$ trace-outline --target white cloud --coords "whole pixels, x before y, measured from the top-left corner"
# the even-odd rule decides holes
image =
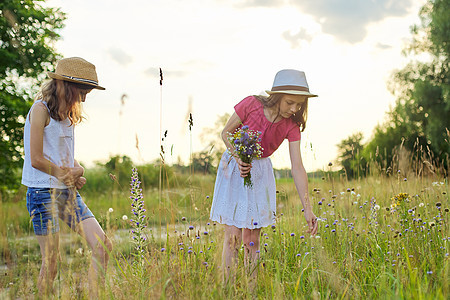
[[[367,33],[367,26],[371,23],[383,20],[384,18],[392,16],[403,16],[407,14],[412,4],[412,0],[315,0],[313,1],[293,1],[292,3],[301,9],[305,13],[312,15],[322,24],[322,29],[324,33],[331,34],[341,40],[346,42],[353,43],[359,42],[364,39]]]
[[[291,48],[295,48],[299,47],[305,42],[311,42],[312,38],[312,35],[307,32],[304,28],[301,28],[299,32],[295,34],[293,34],[289,31],[285,31],[281,36],[291,44]]]
[[[123,50],[119,48],[115,47],[110,47],[107,51],[107,52],[111,57],[112,59],[121,65],[125,66],[129,64],[133,61],[133,58],[129,55]]]
[[[270,8],[279,7],[290,5],[296,7],[303,13],[313,16],[317,22],[321,23],[323,32],[334,36],[342,41],[350,43],[356,43],[361,41],[367,36],[367,26],[372,23],[380,21],[388,17],[395,16],[403,16],[407,14],[412,5],[413,0],[312,0],[308,1],[292,0],[288,1],[278,0],[248,0],[244,1],[240,1],[239,7],[251,8],[262,7]]]
[[[377,43],[376,47],[379,49],[383,50],[390,49],[393,47],[390,45],[385,44],[381,43]]]

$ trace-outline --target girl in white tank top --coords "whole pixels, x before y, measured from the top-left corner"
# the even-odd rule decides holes
[[[24,131],[24,149],[25,155],[22,179],[22,183],[28,187],[27,194],[27,206],[41,250],[42,264],[37,284],[41,297],[52,293],[53,282],[57,272],[57,266],[59,230],[59,219],[63,220],[73,230],[85,238],[87,243],[92,248],[92,260],[89,272],[90,296],[96,298],[99,281],[103,282],[109,255],[112,247],[111,243],[78,192],[86,183],[83,167],[74,159],[74,126],[82,121],[81,103],[85,101],[87,93],[94,89],[105,89],[98,85],[97,76],[94,65],[81,58],[74,57],[63,59],[58,62],[54,73],[48,73],[51,80],[43,85],[36,101],[31,108],[26,119]]]

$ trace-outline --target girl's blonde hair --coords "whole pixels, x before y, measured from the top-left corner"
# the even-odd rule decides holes
[[[308,98],[306,98],[305,102],[302,104],[298,112],[297,112],[289,118],[291,118],[300,128],[301,133],[305,130],[306,126],[307,116],[308,102]],[[275,93],[268,96],[264,96],[260,95],[254,96],[264,105],[262,106],[267,107],[269,108],[279,104],[282,98],[285,94],[283,93]]]
[[[36,98],[46,102],[49,110],[50,117],[58,121],[61,121],[68,118],[72,126],[78,124],[83,120],[81,104],[81,99],[80,90],[92,90],[91,86],[60,80],[53,79],[45,83],[44,83]]]

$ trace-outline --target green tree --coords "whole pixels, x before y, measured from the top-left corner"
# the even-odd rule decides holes
[[[31,105],[33,97],[38,87],[37,83],[45,77],[45,71],[52,70],[52,65],[59,57],[54,48],[54,42],[60,37],[57,33],[63,26],[65,15],[57,8],[44,7],[41,3],[46,1],[16,0],[1,0],[0,5],[0,132],[0,194],[4,196],[5,192],[16,188],[20,185],[19,175],[23,160],[23,129],[25,117]]]
[[[374,137],[366,148],[365,157],[371,156],[384,161],[386,165],[390,165],[393,155],[393,150],[401,145],[405,147],[411,153],[419,153],[418,158],[422,160],[433,160],[435,164],[444,168],[448,168],[448,156],[450,152],[449,136],[450,124],[450,83],[449,79],[450,65],[450,0],[429,0],[422,8],[420,12],[421,24],[413,27],[412,32],[413,38],[411,43],[404,53],[408,55],[418,55],[403,69],[395,72],[390,83],[390,89],[397,98],[396,104],[388,114],[388,121],[376,127]]]
[[[363,135],[360,131],[354,134],[343,140],[337,145],[339,154],[339,163],[345,171],[349,179],[354,178],[365,175],[366,166],[366,162],[362,155],[363,148],[364,148],[362,143]]]
[[[212,165],[213,157],[210,152],[204,151],[199,152],[193,153],[192,158],[192,169],[196,172],[206,174],[213,174],[216,172],[216,168]]]

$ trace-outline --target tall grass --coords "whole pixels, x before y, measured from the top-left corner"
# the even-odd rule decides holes
[[[148,245],[144,252],[143,271],[138,277],[133,270],[133,250],[129,232],[132,227],[130,220],[131,204],[128,191],[109,189],[100,194],[84,193],[84,198],[115,244],[107,275],[107,287],[100,296],[104,298],[125,299],[129,298],[226,299],[232,298],[313,299],[341,298],[447,299],[449,294],[449,220],[448,181],[442,178],[430,177],[414,177],[378,175],[353,181],[325,177],[310,182],[310,196],[314,211],[320,219],[318,236],[312,238],[306,234],[307,226],[301,212],[302,208],[292,181],[284,179],[277,182],[277,224],[263,229],[261,237],[261,257],[258,267],[258,283],[253,286],[241,262],[234,284],[223,284],[221,271],[222,227],[208,221],[214,177],[193,174],[181,175],[174,173],[172,184],[162,191],[162,202],[159,206],[159,191],[155,187],[144,190],[144,199],[149,223],[145,233],[148,238]],[[13,298],[26,297],[36,293],[36,280],[40,262],[39,248],[32,234],[24,203],[0,203],[0,214],[4,222],[0,225],[1,249],[0,297]],[[63,298],[88,297],[86,286],[89,253],[82,240],[63,226],[62,230],[60,270],[55,285],[55,296]],[[239,260],[243,260],[242,249]]]

